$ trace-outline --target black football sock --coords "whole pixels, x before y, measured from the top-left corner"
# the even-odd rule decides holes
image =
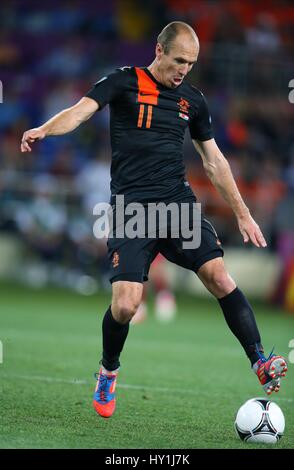
[[[240,289],[237,287],[231,293],[218,300],[224,314],[224,316],[229,327],[232,332],[238,339],[245,351],[252,365],[259,359],[258,351],[259,352],[263,353],[263,349],[259,332],[256,323],[253,311],[248,301]]]
[[[105,314],[102,324],[103,346],[103,354],[101,362],[105,369],[111,371],[115,370],[120,367],[119,357],[122,350],[129,331],[129,322],[125,324],[122,324],[116,321],[112,316],[111,307],[109,307]]]

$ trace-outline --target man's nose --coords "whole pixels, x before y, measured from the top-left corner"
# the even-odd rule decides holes
[[[181,65],[181,66],[179,70],[180,74],[184,76],[188,73],[188,69],[189,65],[188,64],[185,64]]]

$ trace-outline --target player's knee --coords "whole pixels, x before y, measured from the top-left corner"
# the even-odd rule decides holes
[[[140,302],[141,301],[137,299],[125,298],[121,298],[123,299],[118,299],[112,306],[112,311],[115,318],[118,322],[124,324],[131,320],[132,318],[135,314],[139,306]]]
[[[135,314],[138,308],[141,301],[143,290],[143,285],[138,283],[122,282],[118,282],[113,285],[113,289],[112,302],[111,306],[113,317],[120,323],[124,324],[130,321]]]
[[[222,297],[229,294],[236,286],[233,280],[228,273],[224,270],[217,270],[211,274],[210,285],[210,289],[215,296],[218,297]]]

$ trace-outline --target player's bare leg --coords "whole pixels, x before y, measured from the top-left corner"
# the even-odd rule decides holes
[[[229,294],[236,288],[236,284],[226,270],[224,265],[223,258],[219,257],[211,260],[203,264],[198,271],[197,274],[200,279],[205,286],[215,297],[219,299]]]
[[[263,354],[263,349],[258,329],[255,320],[254,314],[251,307],[243,293],[237,288],[235,283],[226,270],[224,263],[222,258],[216,258],[205,263],[198,271],[198,276],[206,287],[217,299],[223,311],[225,318],[230,329],[240,342],[251,362],[252,367],[258,378],[264,390],[267,394],[271,394],[273,391],[278,392],[280,387],[280,378],[286,375],[287,368],[287,364],[284,357],[271,353],[267,359]]]
[[[93,405],[97,413],[101,416],[106,418],[111,416],[114,413],[116,404],[115,391],[117,376],[120,364],[119,357],[128,334],[130,320],[136,312],[141,301],[143,290],[143,286],[141,283],[124,281],[117,281],[112,284],[112,302],[104,317],[102,326],[103,338],[103,354],[100,371],[97,375],[97,382],[93,401]]]

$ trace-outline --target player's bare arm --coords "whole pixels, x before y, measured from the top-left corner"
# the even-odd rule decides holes
[[[254,220],[239,191],[233,176],[228,162],[218,147],[214,139],[211,139],[203,142],[193,140],[193,143],[196,149],[199,153],[202,159],[205,171],[212,183],[216,188],[235,213],[238,223],[239,229],[243,237],[244,242],[246,243],[250,240],[256,247],[266,247],[267,245],[263,235],[258,225]]]
[[[84,96],[80,101],[71,107],[63,110],[54,116],[45,123],[39,127],[31,129],[25,132],[24,133],[21,142],[21,152],[31,152],[31,144],[48,136],[61,135],[72,131],[76,128],[83,122],[87,120],[99,109],[99,104],[94,100]]]

